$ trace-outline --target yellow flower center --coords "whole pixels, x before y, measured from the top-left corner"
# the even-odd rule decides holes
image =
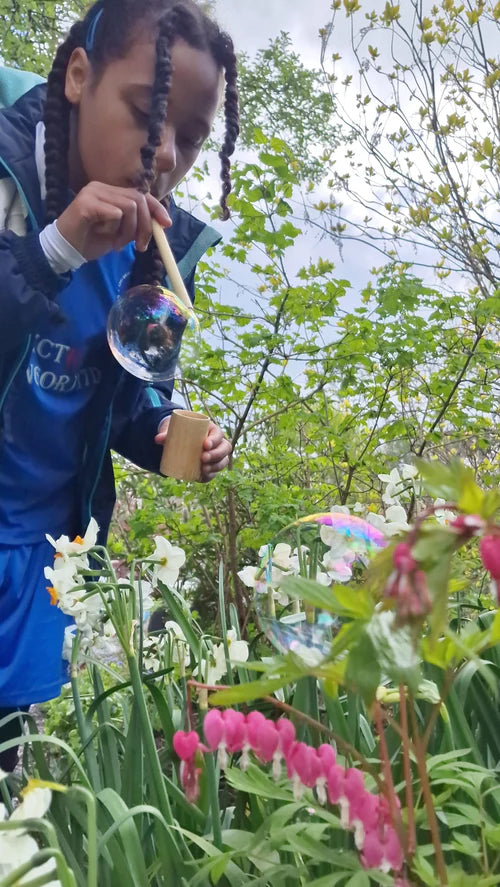
[[[23,799],[33,790],[42,788],[47,788],[53,791],[64,792],[68,791],[67,787],[55,782],[38,779],[29,779],[25,787],[20,794]]]
[[[50,605],[52,606],[56,606],[58,602],[59,598],[58,594],[54,587],[50,586],[46,588],[51,598]]]

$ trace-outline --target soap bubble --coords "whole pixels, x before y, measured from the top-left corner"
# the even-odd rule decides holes
[[[280,653],[292,651],[307,664],[316,665],[328,655],[332,641],[340,626],[339,620],[328,612],[296,599],[288,599],[286,592],[286,577],[294,574],[313,579],[323,585],[326,594],[330,587],[343,583],[355,584],[361,582],[369,560],[387,543],[384,535],[370,523],[358,517],[339,512],[326,512],[303,517],[280,532],[271,544],[261,549],[261,563],[255,575],[255,596],[258,621],[266,636]]]
[[[141,285],[129,290],[115,301],[109,314],[107,328],[108,344],[115,358],[128,372],[146,381],[166,381],[175,378],[182,341],[197,345],[199,337],[199,323],[193,310],[188,308],[171,292],[159,286]]]

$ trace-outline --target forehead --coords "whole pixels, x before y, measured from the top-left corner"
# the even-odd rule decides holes
[[[194,48],[179,38],[174,44],[171,50],[172,71],[169,98],[169,110],[183,110],[187,115],[191,110],[210,119],[216,114],[222,89],[223,75],[209,51]],[[142,37],[132,43],[125,56],[110,62],[102,76],[123,93],[133,91],[150,99],[154,80],[156,60],[156,50],[155,41]]]

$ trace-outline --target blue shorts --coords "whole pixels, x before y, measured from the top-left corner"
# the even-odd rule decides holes
[[[0,545],[0,707],[24,707],[33,703],[45,701],[59,695],[63,684],[69,680],[68,663],[61,658],[65,627],[71,623],[71,619],[51,604],[44,572],[44,566],[53,566],[54,550],[47,541],[38,544],[9,547]]]

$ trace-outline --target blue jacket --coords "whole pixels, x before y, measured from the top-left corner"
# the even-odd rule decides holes
[[[0,231],[0,446],[3,408],[11,384],[18,373],[24,371],[38,325],[58,313],[58,295],[71,279],[68,275],[56,276],[47,262],[39,244],[38,231],[44,223],[35,158],[35,132],[38,121],[42,119],[46,88],[41,84],[32,89],[12,106],[0,111],[0,178],[13,181],[24,205],[27,217],[27,234],[19,236],[9,230]],[[171,400],[172,390],[168,385],[149,386],[122,370],[112,356],[103,337],[102,360],[102,381],[92,403],[92,422],[86,429],[83,461],[79,475],[79,498],[82,530],[93,514],[101,529],[101,541],[105,539],[115,500],[115,491],[110,449],[114,450],[141,467],[157,472],[162,451],[153,441],[159,424],[176,406]],[[206,250],[221,239],[216,232],[171,203],[172,225],[168,232],[168,239],[189,292],[194,297],[194,274],[196,263]]]

